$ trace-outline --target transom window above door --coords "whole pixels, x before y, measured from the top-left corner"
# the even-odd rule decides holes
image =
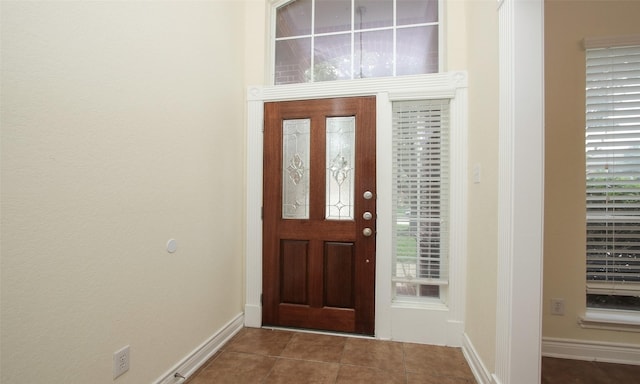
[[[439,19],[439,0],[294,0],[277,7],[275,11],[275,26],[273,79],[276,85],[298,83],[434,73],[439,72]]]

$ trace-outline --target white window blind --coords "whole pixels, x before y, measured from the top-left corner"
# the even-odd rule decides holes
[[[640,296],[640,46],[586,49],[586,156],[587,272],[587,295]]]
[[[448,226],[449,188],[449,100],[420,100],[393,102],[393,236],[394,264],[392,280],[395,286],[396,295],[422,297],[439,297],[441,285],[448,285]]]

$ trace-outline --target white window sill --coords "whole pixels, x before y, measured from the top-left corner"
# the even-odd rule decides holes
[[[442,311],[448,311],[450,308],[439,299],[427,298],[416,298],[402,297],[398,297],[393,300],[391,304],[392,308],[409,309],[433,310]]]
[[[583,328],[599,329],[621,331],[636,332],[640,332],[640,311],[613,310],[603,309],[587,308],[584,316],[581,316],[578,321],[579,325]]]

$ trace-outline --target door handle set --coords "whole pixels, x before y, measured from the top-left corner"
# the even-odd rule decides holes
[[[362,230],[362,234],[366,237],[370,237],[373,233],[372,229],[368,227],[367,227]],[[367,211],[363,213],[363,219],[367,221],[373,219],[373,214],[369,211]],[[373,197],[373,193],[368,190],[363,193],[363,198],[366,200],[371,200]]]

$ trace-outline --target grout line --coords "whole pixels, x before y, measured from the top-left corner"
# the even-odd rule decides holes
[[[408,384],[408,375],[406,363],[406,358],[405,343],[401,343],[403,356],[403,366],[404,374],[405,384]]]

